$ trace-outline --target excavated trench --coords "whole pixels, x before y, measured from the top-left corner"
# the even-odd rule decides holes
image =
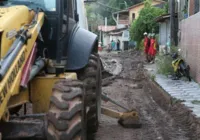
[[[101,53],[102,60],[107,64],[106,70],[110,69],[109,73],[104,72],[103,87],[103,92],[119,102],[121,104],[131,109],[135,109],[138,111],[142,125],[142,128],[138,129],[126,129],[120,126],[117,122],[117,120],[103,115],[102,116],[99,130],[96,134],[96,140],[200,140],[200,120],[196,118],[192,115],[191,111],[179,102],[172,98],[166,93],[153,81],[149,78],[148,74],[144,71],[143,66],[143,57],[140,52],[136,51],[131,51],[125,52],[119,54],[115,53]],[[103,106],[111,108],[120,111],[125,111],[108,102],[102,102]],[[115,68],[119,68],[121,70],[117,74],[113,74]],[[121,67],[116,65],[121,64]]]

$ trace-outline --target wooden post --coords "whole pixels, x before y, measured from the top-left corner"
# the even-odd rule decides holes
[[[175,38],[176,34],[175,27],[175,0],[169,0],[170,4],[170,32],[171,30],[170,34],[171,40],[171,45],[174,46],[175,44]]]

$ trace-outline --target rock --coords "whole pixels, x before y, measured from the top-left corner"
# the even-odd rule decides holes
[[[138,69],[143,69],[143,64],[141,63],[140,62],[137,66]]]
[[[130,85],[125,85],[127,86],[134,89],[139,89],[143,88],[143,85],[141,84],[128,84]]]

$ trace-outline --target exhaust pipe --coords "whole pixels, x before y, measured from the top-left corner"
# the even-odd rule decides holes
[[[40,59],[36,61],[35,65],[33,65],[31,71],[30,75],[29,80],[30,81],[39,73],[42,68],[44,68],[45,64],[44,60],[42,59]]]

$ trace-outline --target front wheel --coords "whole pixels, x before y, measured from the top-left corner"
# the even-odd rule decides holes
[[[86,124],[86,120],[83,119],[86,117],[82,117],[86,115],[83,103],[84,88],[82,83],[75,80],[63,80],[58,82],[57,82],[54,87],[52,96],[50,100],[50,106],[49,110],[47,114],[47,140],[86,140]]]
[[[101,111],[101,93],[102,79],[102,75],[100,58],[98,54],[91,54],[88,65],[83,69],[77,72],[78,76],[78,79],[84,82],[86,86],[86,96],[87,108],[89,108],[89,110],[87,116],[87,128],[88,134],[90,137],[90,139],[93,139],[94,135],[94,134],[98,129]]]

